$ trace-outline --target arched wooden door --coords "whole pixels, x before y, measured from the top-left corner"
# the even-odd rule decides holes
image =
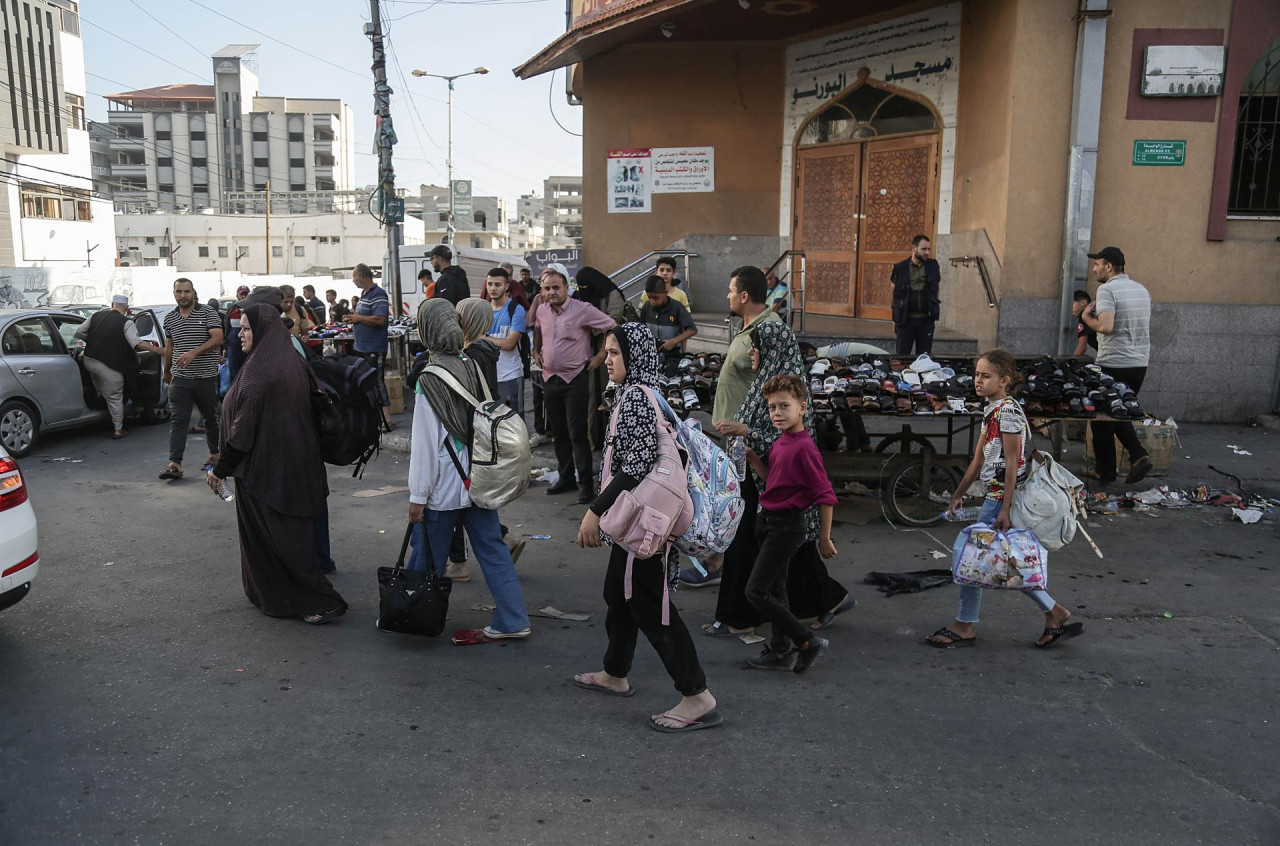
[[[806,308],[812,313],[890,319],[892,291],[889,276],[892,265],[909,255],[911,240],[917,233],[935,237],[941,135],[936,114],[924,103],[868,80],[864,71],[854,87],[810,118],[800,130],[797,145],[793,244],[806,254]]]

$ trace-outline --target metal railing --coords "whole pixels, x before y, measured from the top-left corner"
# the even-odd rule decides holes
[[[638,299],[644,292],[643,285],[636,286],[636,282],[641,282],[656,272],[656,257],[668,256],[683,259],[683,275],[680,279],[687,284],[690,282],[690,258],[697,258],[699,254],[685,250],[652,250],[619,269],[612,272],[609,277],[618,287],[628,301]],[[640,271],[620,282],[616,278],[632,271],[638,267],[643,267]],[[634,290],[628,290],[634,286]]]
[[[984,289],[989,308],[998,308],[998,301],[983,256],[954,256],[949,259],[952,266],[961,265],[968,267],[971,262],[976,264]]]
[[[803,250],[786,250],[770,265],[769,270],[777,276],[780,282],[787,284],[790,290],[790,303],[787,313],[787,322],[793,330],[803,334],[805,330],[806,306],[806,288],[805,281],[806,255]],[[788,271],[784,274],[779,274],[778,269],[785,261]],[[791,284],[790,279],[798,279],[798,284]]]

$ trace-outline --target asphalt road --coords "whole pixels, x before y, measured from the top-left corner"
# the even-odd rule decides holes
[[[384,452],[360,481],[331,467],[335,584],[353,606],[344,620],[321,628],[259,615],[242,594],[233,507],[216,499],[197,479],[160,483],[166,431],[145,427],[118,443],[91,432],[50,437],[23,464],[41,526],[41,574],[29,598],[0,616],[0,844],[525,843],[1255,843],[1280,843],[1280,737],[1274,680],[1280,676],[1280,614],[1275,608],[1277,522],[1243,526],[1215,508],[1113,518],[1092,528],[1106,561],[1078,543],[1053,558],[1050,588],[1087,626],[1086,636],[1045,652],[1030,647],[1043,621],[1022,596],[988,596],[977,648],[942,652],[921,645],[924,635],[953,618],[953,587],[887,599],[860,582],[867,571],[935,567],[933,539],[877,523],[838,526],[836,574],[861,602],[831,629],[831,657],[806,677],[745,671],[738,665],[760,647],[695,636],[726,725],[685,737],[654,733],[644,719],[674,704],[675,692],[643,638],[632,678],[639,695],[617,700],[572,688],[570,674],[598,668],[605,641],[600,590],[606,553],[571,546],[582,509],[537,487],[502,515],[517,532],[553,536],[531,542],[519,566],[529,607],[591,612],[589,623],[534,619],[534,635],[525,642],[465,647],[376,631],[376,567],[393,562],[404,523],[404,494],[355,499],[354,492],[404,483],[405,456]],[[454,590],[450,628],[483,626],[488,595],[478,576]],[[679,592],[677,601],[691,625],[712,619],[714,590]],[[201,458],[203,445],[192,439],[188,458]],[[955,528],[932,532],[947,545]]]

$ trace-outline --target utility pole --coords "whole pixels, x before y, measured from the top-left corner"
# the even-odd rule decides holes
[[[271,261],[272,253],[270,239],[270,214],[271,210],[270,183],[269,178],[265,183],[266,202],[265,203],[265,228],[266,250],[266,275],[271,275]]]
[[[371,21],[366,27],[366,33],[372,41],[372,68],[375,80],[374,90],[376,122],[375,143],[379,155],[380,209],[387,232],[387,266],[384,272],[384,284],[388,282],[393,315],[398,317],[402,312],[402,296],[399,263],[399,250],[402,238],[401,222],[388,220],[388,210],[395,196],[395,174],[392,162],[392,147],[397,142],[390,111],[390,97],[392,90],[386,82],[386,62],[380,13],[380,0],[370,0]]]
[[[487,67],[481,66],[467,73],[451,75],[444,75],[429,73],[424,70],[416,69],[411,72],[414,77],[431,77],[445,80],[448,86],[447,103],[448,111],[447,128],[447,155],[446,162],[449,197],[449,206],[445,242],[452,245],[455,240],[455,198],[453,174],[452,141],[452,104],[455,80],[461,78],[472,75],[484,75],[489,72]]]
[[[100,245],[94,245],[90,246],[90,242],[86,240],[86,267],[91,267],[91,253]]]

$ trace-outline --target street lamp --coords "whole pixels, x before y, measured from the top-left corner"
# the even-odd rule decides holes
[[[454,186],[452,176],[452,103],[455,80],[461,78],[472,75],[486,75],[489,71],[488,67],[480,66],[467,73],[452,75],[445,75],[429,73],[424,70],[416,69],[410,71],[414,77],[431,77],[445,80],[448,84],[448,131],[447,154],[447,175],[449,194],[449,206],[446,237],[446,242],[450,244],[454,242],[455,229],[454,222]]]

